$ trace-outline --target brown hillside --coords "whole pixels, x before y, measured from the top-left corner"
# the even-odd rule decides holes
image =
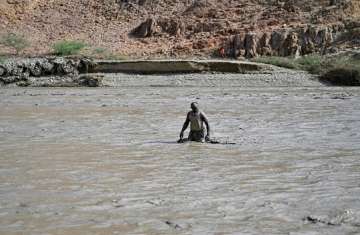
[[[233,35],[241,35],[251,32],[271,32],[278,29],[293,29],[309,25],[335,25],[344,24],[348,21],[357,21],[360,16],[360,4],[359,0],[347,1],[341,1],[335,6],[330,6],[330,1],[324,0],[290,0],[286,1],[270,0],[129,0],[72,0],[0,0],[0,34],[14,32],[25,35],[32,45],[25,53],[32,54],[48,53],[53,43],[59,40],[75,39],[84,41],[93,48],[105,48],[111,52],[134,57],[159,56],[168,57],[182,57],[209,55],[228,42]],[[134,28],[148,19],[153,19],[155,23],[147,35],[134,36]]]

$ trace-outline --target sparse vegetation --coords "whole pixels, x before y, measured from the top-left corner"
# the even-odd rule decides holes
[[[127,60],[128,58],[127,56],[123,55],[110,53],[110,54],[105,55],[104,59],[113,60]]]
[[[88,48],[82,51],[81,54],[88,57],[92,58],[110,60],[127,60],[128,58],[127,56],[120,54],[112,52],[106,48],[98,47],[94,47],[96,48]]]
[[[0,39],[0,44],[4,45],[4,46],[12,49],[15,50],[17,55],[30,45],[30,44],[25,38],[23,35],[19,35],[15,33],[9,33],[5,35]]]
[[[298,66],[300,69],[308,71],[309,73],[316,74],[320,74],[324,68],[322,66],[326,59],[323,57],[317,54],[312,54],[314,55],[309,55],[301,57],[295,60],[295,63],[299,65]]]
[[[281,67],[292,69],[299,69],[298,64],[295,63],[294,59],[289,58],[285,57],[270,56],[268,57],[260,57],[252,59],[252,61],[260,63],[270,64]]]
[[[336,85],[360,85],[360,62],[348,55],[339,55],[332,57],[327,56],[323,56],[316,54],[301,57],[296,59],[287,57],[261,57],[253,59],[253,61],[262,63],[271,64],[276,66],[283,67],[291,69],[296,69],[308,71],[310,73],[319,75],[321,81],[330,83]]]
[[[102,55],[106,53],[108,51],[104,48],[98,47],[99,48],[95,48],[93,51],[94,53],[98,55]]]
[[[53,45],[53,49],[55,54],[61,56],[72,55],[77,54],[83,49],[87,46],[86,45],[84,42],[78,41],[59,41]]]
[[[293,69],[305,70],[313,74],[317,74],[321,73],[322,64],[325,60],[323,57],[317,54],[313,54],[315,55],[309,55],[298,58],[288,57],[278,57],[274,56],[270,57],[261,57],[253,59],[253,61],[261,63],[271,64],[277,66],[286,68]]]

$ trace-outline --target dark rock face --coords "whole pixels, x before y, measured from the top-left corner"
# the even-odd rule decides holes
[[[264,33],[260,39],[259,44],[258,50],[258,54],[266,56],[271,56],[272,54],[272,48],[270,44],[271,40],[271,34],[266,32],[267,33]]]
[[[92,86],[97,84],[100,85],[100,82],[96,83],[91,81],[86,83],[82,82],[78,79],[80,73],[87,73],[95,64],[91,60],[85,59],[70,59],[58,57],[51,58],[39,58],[27,59],[11,60],[6,62],[0,66],[0,83],[4,85],[15,84],[21,86],[30,86],[32,85],[37,86],[38,81],[48,81],[40,84],[51,86],[64,85],[72,83],[83,86]],[[45,77],[53,77],[50,79],[42,79]]]
[[[135,37],[143,38],[146,37],[151,37],[156,31],[156,23],[155,19],[151,18],[149,18],[134,29],[132,31],[130,34]]]
[[[299,41],[298,34],[294,32],[291,32],[286,38],[284,41],[279,54],[282,56],[289,56],[293,55],[297,56],[300,54],[300,50],[301,46],[299,45]]]
[[[297,56],[315,53],[326,53],[331,52],[331,46],[335,41],[334,36],[336,36],[339,31],[343,31],[343,27],[340,25],[335,25],[333,26],[309,26],[297,29],[283,29],[275,30],[272,32],[251,32],[247,33],[243,36],[237,34],[229,39],[227,45],[228,56],[238,57],[241,56],[248,58],[259,56]],[[245,50],[244,54],[240,52],[243,48]],[[353,33],[353,35],[357,35],[357,33]]]
[[[173,36],[178,36],[182,35],[185,31],[186,26],[185,25],[181,20],[170,18],[160,18],[156,20],[153,18],[149,18],[143,22],[138,26],[134,29],[131,31],[130,35],[141,38],[150,37],[157,35],[160,35],[165,33],[170,35]]]
[[[233,39],[232,41],[233,55],[235,58],[246,55],[245,54],[245,48],[243,42],[244,38],[240,34],[236,34]]]
[[[248,33],[250,34],[246,34],[244,41],[245,53],[245,57],[248,58],[256,57],[257,55],[257,50],[258,38],[256,33]]]

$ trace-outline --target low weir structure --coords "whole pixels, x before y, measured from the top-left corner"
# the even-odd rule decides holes
[[[96,66],[92,68],[89,72],[102,73],[126,73],[149,74],[184,73],[214,72],[237,73],[249,73],[269,71],[272,70],[270,66],[263,64],[241,61],[213,60],[140,60],[118,61],[100,60],[102,61],[96,61]]]

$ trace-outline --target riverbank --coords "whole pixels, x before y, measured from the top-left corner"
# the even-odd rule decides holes
[[[47,58],[9,59],[0,65],[0,84],[4,87],[14,87],[18,86],[35,87],[73,87],[86,86],[90,87],[107,86],[217,86],[266,86],[270,85],[279,86],[295,86],[320,85],[315,76],[305,72],[286,69],[266,64],[243,61],[217,60],[145,60],[123,61],[92,60],[84,58],[72,58],[51,57]]]
[[[0,63],[0,87],[14,87],[18,86],[29,87],[88,87],[117,86],[131,84],[136,84],[140,86],[154,85],[159,86],[179,86],[186,84],[193,86],[241,86],[251,85],[260,86],[318,86],[322,84],[328,85],[355,86],[360,85],[360,71],[358,53],[354,53],[345,55],[328,57],[322,57],[318,55],[307,56],[296,59],[287,57],[261,57],[253,61],[227,60],[98,60],[80,57],[54,57],[32,58],[11,58]],[[153,75],[144,79],[145,75]]]

